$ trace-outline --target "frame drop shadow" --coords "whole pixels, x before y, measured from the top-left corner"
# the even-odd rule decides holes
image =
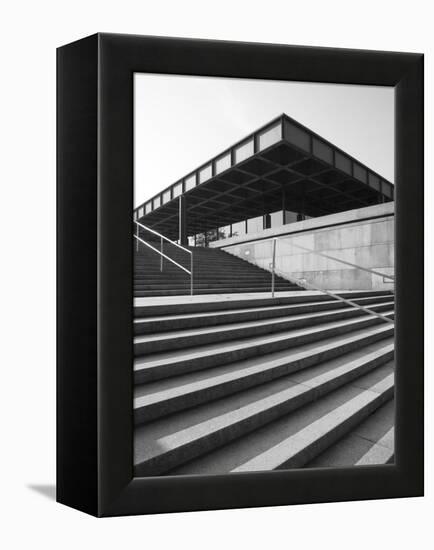
[[[29,489],[44,496],[49,499],[55,501],[56,499],[56,488],[55,484],[28,484],[27,487]]]

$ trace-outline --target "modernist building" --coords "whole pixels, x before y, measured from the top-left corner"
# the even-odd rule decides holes
[[[278,117],[205,163],[134,210],[134,218],[170,238],[183,244],[202,245],[215,240],[252,233],[306,219],[365,207],[393,200],[394,190],[393,185],[371,169],[285,114]]]
[[[134,464],[136,476],[218,474],[310,467],[344,467],[394,462],[393,345],[394,339],[393,252],[394,248],[393,185],[372,170],[284,114],[198,168],[135,210],[134,335]]]

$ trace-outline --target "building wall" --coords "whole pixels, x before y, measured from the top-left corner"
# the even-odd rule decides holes
[[[271,270],[273,237],[281,237],[276,240],[276,270],[278,274],[292,278],[303,279],[316,286],[328,290],[372,290],[393,289],[393,281],[323,256],[325,255],[389,275],[394,275],[394,203],[392,202],[294,223],[258,233],[210,243],[210,247],[217,247],[266,269]]]

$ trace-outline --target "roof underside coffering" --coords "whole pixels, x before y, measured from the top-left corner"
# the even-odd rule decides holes
[[[172,239],[178,238],[179,212],[179,195],[185,198],[187,234],[192,235],[283,209],[304,213],[308,216],[315,217],[372,205],[393,200],[394,188],[392,184],[352,157],[286,115],[282,115],[175,183],[136,209],[134,215],[136,219]]]

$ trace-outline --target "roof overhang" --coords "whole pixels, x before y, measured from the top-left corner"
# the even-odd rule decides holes
[[[372,205],[393,200],[394,186],[378,174],[312,131],[286,115],[282,115],[245,138],[135,209],[135,218],[171,238],[176,239],[178,234],[179,195],[185,197],[187,234],[191,235],[279,210],[285,205],[286,209],[298,212],[302,209],[306,215],[315,217]]]

